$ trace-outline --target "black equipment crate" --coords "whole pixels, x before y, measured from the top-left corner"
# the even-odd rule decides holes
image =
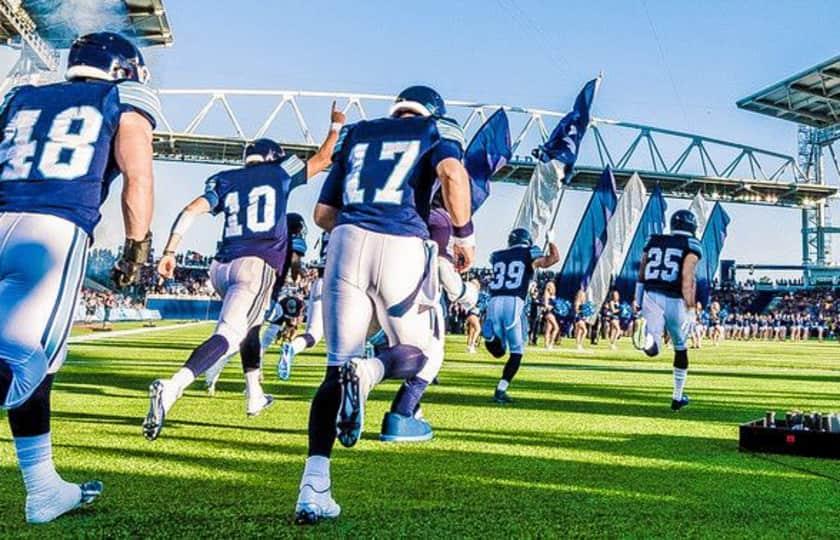
[[[766,427],[764,418],[741,425],[739,429],[739,449],[745,451],[795,455],[824,458],[840,459],[840,431],[822,431],[816,430],[790,429],[785,420],[781,419],[771,427]]]

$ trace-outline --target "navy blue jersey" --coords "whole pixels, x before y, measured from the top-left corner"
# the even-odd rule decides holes
[[[412,117],[408,118],[385,118],[372,121],[363,121],[343,128],[335,147],[332,167],[320,194],[319,202],[340,209],[337,225],[351,224],[376,232],[393,235],[428,238],[427,220],[429,215],[432,191],[437,177],[436,166],[446,158],[462,159],[464,142],[462,129],[454,121],[430,117]]]
[[[9,92],[0,110],[0,125],[2,129],[2,141],[0,145],[0,212],[25,212],[54,215],[72,222],[90,234],[101,218],[100,207],[106,198],[112,181],[120,173],[113,155],[113,145],[122,112],[136,111],[148,118],[153,127],[160,108],[157,97],[152,90],[136,82],[70,81],[42,86],[22,86]]]
[[[488,286],[491,297],[502,296],[510,296],[519,297],[525,300],[528,296],[528,288],[534,274],[533,261],[542,256],[541,251],[535,246],[528,246],[520,245],[493,252],[490,258],[491,265],[494,275]]]
[[[682,282],[683,262],[689,253],[695,254],[698,258],[702,258],[702,247],[698,240],[692,236],[670,234],[672,235],[654,235],[649,238],[644,250],[646,257],[645,267],[643,271],[643,282],[646,290],[659,292],[668,296],[678,298],[682,298]]]
[[[289,195],[292,189],[306,182],[306,164],[295,156],[289,156],[281,161],[261,163],[221,172],[208,179],[204,196],[208,200],[213,214],[225,213],[225,225],[220,246],[216,258],[221,262],[228,262],[240,257],[253,256],[261,258],[277,270],[282,270],[287,260],[287,252],[289,241],[286,216],[286,209]]]

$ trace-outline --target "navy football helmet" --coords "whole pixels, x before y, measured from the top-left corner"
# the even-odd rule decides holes
[[[65,76],[68,80],[78,78],[90,78],[111,81],[131,80],[144,84],[148,82],[150,74],[139,48],[126,38],[116,33],[108,32],[97,32],[78,37],[73,43],[69,51],[67,69]]]
[[[246,144],[243,154],[243,159],[246,164],[269,162],[277,161],[284,157],[285,153],[279,144],[271,139],[260,138]]]
[[[411,112],[423,116],[442,117],[446,115],[446,109],[444,101],[438,92],[431,88],[426,86],[412,86],[402,91],[396,99],[389,112],[390,116],[396,116],[402,112]]]
[[[533,244],[532,238],[530,233],[527,229],[523,228],[516,228],[511,231],[508,238],[508,246],[510,247],[518,245],[525,245],[529,247]]]
[[[287,227],[288,231],[291,236],[300,236],[305,237],[307,232],[305,221],[301,214],[292,212],[293,213],[287,213]]]
[[[697,218],[690,210],[683,209],[673,213],[670,219],[670,225],[671,233],[677,233],[681,232],[693,236],[695,236],[698,227]]]

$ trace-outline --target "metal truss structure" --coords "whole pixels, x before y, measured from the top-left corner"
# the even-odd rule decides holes
[[[587,189],[596,182],[604,167],[612,166],[620,188],[633,172],[638,172],[648,186],[659,185],[668,196],[687,198],[702,190],[710,198],[733,202],[782,206],[807,207],[836,193],[835,188],[814,183],[794,157],[750,146],[684,132],[625,122],[596,118],[591,125],[592,133],[571,184],[572,188]],[[307,157],[315,151],[321,133],[314,132],[316,126],[326,132],[328,107],[333,100],[348,115],[349,121],[380,116],[394,100],[392,96],[372,94],[286,90],[165,89],[160,91],[164,115],[155,134],[156,158],[163,160],[219,164],[238,164],[246,141],[268,135],[280,141],[288,151]],[[449,112],[460,121],[468,137],[499,107],[505,107],[511,121],[514,159],[497,174],[496,180],[524,184],[528,182],[535,164],[527,152],[548,138],[551,129],[564,113],[554,111],[460,101],[448,101]]]

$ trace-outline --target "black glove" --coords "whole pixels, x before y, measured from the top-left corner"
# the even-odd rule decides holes
[[[112,273],[112,279],[116,287],[119,289],[126,287],[135,283],[139,276],[140,270],[150,255],[152,236],[150,231],[141,242],[126,238],[123,251],[121,258],[116,263]]]

